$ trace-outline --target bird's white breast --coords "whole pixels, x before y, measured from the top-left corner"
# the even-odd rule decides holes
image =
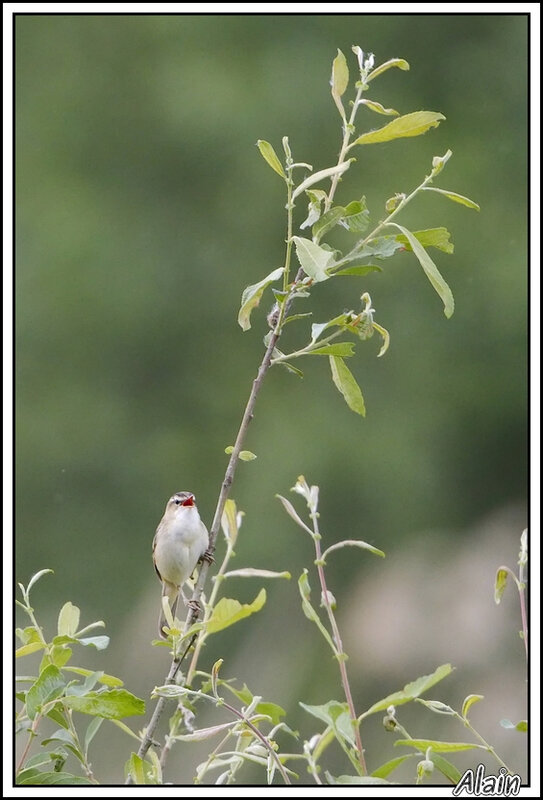
[[[193,507],[180,507],[176,512],[174,518],[169,520],[168,526],[163,526],[157,539],[155,550],[155,559],[157,567],[163,579],[177,586],[182,586],[190,576],[198,560],[208,547],[208,532],[200,518],[197,509]]]

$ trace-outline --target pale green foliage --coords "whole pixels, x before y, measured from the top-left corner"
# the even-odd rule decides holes
[[[367,145],[388,143],[398,139],[417,137],[438,126],[446,117],[440,112],[421,110],[404,114],[375,100],[362,97],[371,82],[390,68],[409,69],[409,64],[404,59],[392,59],[375,68],[373,53],[365,54],[359,46],[353,46],[359,69],[359,79],[355,83],[356,94],[348,118],[346,98],[349,87],[349,69],[345,55],[339,49],[332,65],[331,94],[342,121],[343,141],[336,165],[314,171],[312,165],[294,161],[287,137],[283,139],[285,162],[283,166],[271,144],[260,139],[257,144],[264,159],[285,180],[287,196],[287,245],[282,290],[274,290],[276,309],[269,314],[268,323],[278,338],[286,321],[301,319],[302,315],[286,315],[296,297],[309,297],[315,285],[321,284],[337,276],[365,276],[382,269],[372,264],[359,263],[368,258],[388,258],[400,251],[410,250],[417,258],[428,280],[443,302],[445,317],[451,317],[454,311],[454,299],[450,288],[425,248],[434,247],[446,253],[454,252],[449,232],[442,227],[413,232],[392,220],[422,191],[433,191],[469,208],[479,210],[478,204],[461,194],[431,186],[452,155],[451,151],[433,158],[431,171],[411,193],[399,192],[385,201],[386,217],[376,224],[369,234],[362,236],[346,253],[321,242],[323,238],[340,225],[351,234],[364,234],[371,225],[365,197],[340,205],[335,202],[336,189],[355,159],[346,155]],[[286,354],[275,348],[272,364],[281,364],[300,378],[304,374],[290,362],[303,355],[329,355],[332,380],[350,408],[362,417],[366,412],[362,392],[353,374],[342,359],[354,355],[352,343],[326,343],[319,348],[310,345]],[[245,289],[238,319],[243,330],[250,328],[249,315],[260,301],[267,287],[282,275],[276,270],[260,282]],[[380,128],[356,134],[355,119],[359,108],[395,118]],[[352,323],[344,325],[342,333],[355,333],[359,339],[369,339],[375,329],[384,340],[378,355],[383,356],[391,342],[388,331],[376,323],[369,322],[364,335],[355,329]],[[295,202],[304,193],[308,200],[307,216],[300,226],[302,230],[311,228],[312,238],[303,237],[293,233]],[[294,283],[289,280],[292,245],[300,267]],[[310,174],[300,181],[295,180],[294,169],[308,169]],[[382,230],[393,225],[400,234],[383,237]],[[325,184],[329,181],[329,188],[314,188],[316,184]]]
[[[23,645],[15,652],[18,658],[43,650],[37,677],[25,677],[18,680],[20,684],[31,682],[28,689],[20,688],[17,695],[23,706],[17,712],[17,731],[28,735],[28,739],[17,769],[16,782],[21,785],[64,784],[96,784],[88,759],[88,748],[103,719],[118,721],[124,717],[145,714],[145,703],[122,687],[122,680],[101,672],[68,665],[74,645],[93,646],[99,650],[106,648],[110,639],[106,636],[88,637],[81,635],[96,627],[103,627],[103,621],[96,622],[79,629],[80,610],[70,602],[65,603],[58,614],[57,633],[49,640],[39,625],[30,602],[30,591],[39,579],[52,570],[42,570],[31,578],[27,587],[19,584],[23,600],[17,602],[29,617],[32,624],[24,629],[17,629],[16,633]],[[53,721],[60,728],[40,742],[45,747],[52,745],[45,753],[45,760],[27,759],[29,746],[38,734],[40,723],[46,718]],[[94,717],[88,727],[82,742],[73,721],[73,711]],[[63,765],[73,755],[84,773],[84,777],[64,771]]]

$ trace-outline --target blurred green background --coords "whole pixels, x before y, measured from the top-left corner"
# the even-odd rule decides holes
[[[310,542],[285,515],[274,495],[287,493],[300,473],[321,486],[321,523],[327,542],[360,536],[387,552],[387,561],[346,550],[329,560],[329,585],[338,600],[358,710],[445,661],[456,664],[455,677],[431,696],[458,703],[470,691],[487,695],[484,734],[511,754],[514,768],[524,770],[523,743],[498,727],[499,718],[524,716],[522,655],[514,596],[496,611],[492,602],[494,569],[504,560],[514,567],[525,514],[527,483],[527,244],[527,17],[520,15],[28,15],[16,17],[16,578],[24,582],[41,567],[55,569],[35,590],[35,604],[51,622],[66,599],[82,607],[85,620],[104,619],[113,638],[108,652],[84,657],[109,672],[121,671],[128,688],[145,697],[166,671],[167,654],[148,645],[155,632],[159,592],[150,557],[151,540],[168,496],[180,489],[195,491],[203,518],[210,523],[227,459],[261,354],[268,300],[253,316],[253,330],[243,334],[236,321],[242,289],[283,263],[285,227],[283,184],[260,157],[254,142],[266,138],[280,151],[281,137],[288,134],[295,158],[321,168],[333,165],[340,143],[340,120],[328,90],[331,64],[339,46],[355,74],[352,43],[376,54],[376,64],[395,56],[409,60],[411,72],[389,71],[374,83],[368,96],[405,113],[422,108],[442,112],[448,120],[424,136],[360,149],[336,196],[343,203],[365,194],[374,220],[381,219],[385,198],[413,188],[427,174],[433,155],[454,151],[437,185],[468,195],[482,205],[480,214],[433,195],[414,202],[399,221],[413,229],[444,225],[452,232],[455,254],[432,253],[455,295],[456,311],[450,322],[413,256],[403,253],[385,262],[383,274],[331,281],[312,293],[315,322],[355,307],[362,291],[370,291],[379,322],[391,331],[391,350],[377,361],[378,342],[360,343],[350,365],[362,386],[368,411],[365,421],[350,412],[330,380],[327,359],[306,360],[304,381],[277,369],[266,380],[246,444],[259,459],[239,466],[232,495],[246,514],[234,565],[291,570],[294,580],[270,584],[264,612],[215,637],[200,665],[205,669],[224,656],[223,672],[289,709],[289,723],[305,737],[317,730],[295,702],[321,703],[342,697],[330,652],[299,608],[296,578],[314,560]],[[132,744],[116,730],[93,760],[99,779],[116,782]],[[366,745],[370,764],[377,765],[381,737],[390,757],[391,744],[377,724]],[[254,598],[261,584],[240,580],[226,591],[244,602]],[[416,707],[411,735],[426,735],[437,719]],[[358,128],[380,127],[389,120],[361,109]],[[304,322],[288,333],[292,345],[305,341]],[[172,762],[170,780],[186,778],[185,765]],[[463,731],[444,731],[443,738],[462,738]],[[306,216],[301,203],[296,224]]]

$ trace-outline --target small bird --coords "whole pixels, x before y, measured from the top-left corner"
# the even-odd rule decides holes
[[[188,604],[182,590],[183,585],[191,575],[198,561],[204,557],[208,558],[209,536],[207,528],[201,519],[195,501],[194,493],[182,491],[174,494],[167,502],[164,514],[157,528],[153,541],[153,560],[156,572],[162,583],[162,596],[167,596],[173,616],[175,614],[179,592],[183,598],[184,602]],[[167,623],[162,608],[159,620],[159,636],[166,638],[163,628]]]

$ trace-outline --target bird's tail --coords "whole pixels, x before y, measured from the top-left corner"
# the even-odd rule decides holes
[[[168,582],[164,581],[163,580],[162,587],[163,585],[162,598],[167,597],[172,615],[175,617],[179,591],[178,587]],[[166,617],[165,617],[162,604],[159,619],[159,636],[162,638],[167,638],[163,630],[164,626],[169,627]]]

